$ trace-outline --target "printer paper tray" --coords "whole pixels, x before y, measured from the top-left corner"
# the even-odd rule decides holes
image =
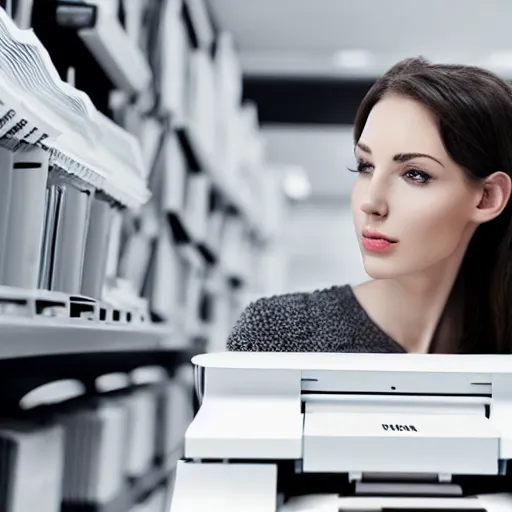
[[[364,412],[332,412],[314,411],[309,413],[306,409],[303,437],[303,471],[318,473],[406,473],[488,475],[498,474],[499,446],[499,435],[491,421],[483,415],[473,414],[423,414],[415,412],[408,413]]]
[[[280,508],[278,512],[379,512],[397,512],[414,511],[423,512],[446,511],[455,512],[459,511],[502,512],[512,509],[512,496],[507,494],[476,497],[456,498],[412,498],[366,497],[362,498],[352,497],[340,497],[336,495],[326,495],[306,496],[292,499]]]

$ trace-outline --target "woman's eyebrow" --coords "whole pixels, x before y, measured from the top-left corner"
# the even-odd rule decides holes
[[[365,144],[357,141],[356,146],[357,147],[363,151],[369,154],[371,154],[372,153],[370,147]]]
[[[443,168],[444,166],[441,161],[430,155],[422,153],[401,153],[403,154],[398,154],[393,157],[393,160],[399,162],[403,163],[415,158],[428,158],[436,162],[442,166]]]
[[[402,163],[406,162],[415,158],[428,158],[436,162],[444,168],[444,164],[433,156],[423,153],[413,152],[415,153],[404,153],[396,154],[393,158],[394,161]],[[363,143],[359,142],[355,145],[364,152],[371,155],[372,153],[370,147]]]

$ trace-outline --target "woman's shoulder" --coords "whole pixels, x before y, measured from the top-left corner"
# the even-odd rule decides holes
[[[326,288],[310,292],[297,292],[261,298],[253,302],[245,308],[229,337],[227,346],[228,350],[237,351],[292,351],[296,352],[313,351],[329,351],[329,343],[332,343],[333,329],[336,325],[339,329],[341,319],[351,312],[353,304],[353,295],[349,285]]]

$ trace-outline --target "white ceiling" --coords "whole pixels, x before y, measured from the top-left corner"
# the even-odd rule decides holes
[[[422,55],[437,62],[446,61],[484,65],[512,76],[512,38],[511,32],[512,14],[512,1],[508,0],[209,0],[216,19],[221,27],[233,33],[238,45],[245,70],[251,72],[363,75],[373,75],[381,73],[401,57]],[[341,50],[355,50],[368,52],[366,65],[337,65],[334,55]]]

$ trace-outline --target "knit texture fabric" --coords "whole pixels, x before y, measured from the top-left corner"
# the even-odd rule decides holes
[[[297,352],[404,353],[404,349],[373,322],[356,298],[351,287],[347,285],[311,292],[299,292],[259,299],[248,306],[243,312],[230,335],[227,344],[228,351]]]

